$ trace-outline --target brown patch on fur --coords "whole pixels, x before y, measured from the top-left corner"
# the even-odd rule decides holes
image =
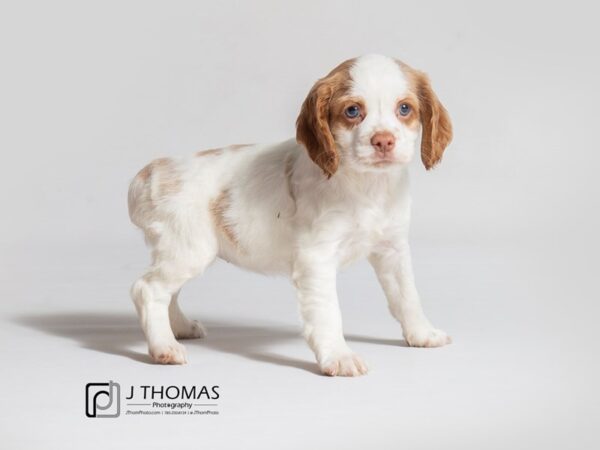
[[[342,63],[336,67],[325,77],[318,80],[311,89],[302,106],[296,124],[297,128],[296,137],[297,141],[305,146],[311,159],[320,167],[329,179],[336,172],[339,164],[339,156],[330,127],[331,114],[330,109],[332,98],[346,93],[350,86],[350,78],[349,71],[355,60],[351,59]]]
[[[140,170],[135,177],[144,182],[148,180],[150,178],[152,171],[152,163],[150,163]]]
[[[200,151],[194,154],[198,157],[211,156],[218,156],[227,150],[231,150],[236,151],[246,147],[252,146],[254,144],[235,144],[231,145],[221,148],[216,148],[205,150]]]
[[[220,155],[223,151],[224,150],[221,148],[212,148],[214,149],[210,149],[201,151],[195,153],[195,156],[200,157],[215,155],[214,156]]]
[[[181,187],[181,180],[179,179],[177,170],[173,160],[169,158],[162,158],[155,160],[151,163],[152,169],[152,177],[157,176],[157,193],[159,197],[162,197],[174,194],[180,191]]]
[[[230,242],[237,247],[238,245],[238,239],[232,227],[228,222],[225,216],[228,209],[229,209],[231,200],[229,191],[225,190],[211,203],[210,210],[215,222],[217,229],[221,231]]]
[[[253,145],[255,144],[235,144],[228,147],[229,148],[232,150],[239,150]]]
[[[181,188],[181,181],[175,164],[173,160],[169,158],[159,158],[151,162],[138,172],[136,178],[145,183],[150,183],[150,185],[155,187],[154,195],[150,194],[153,200],[179,192]]]
[[[131,221],[136,225],[144,230],[146,241],[154,246],[160,235],[151,225],[161,205],[165,200],[169,202],[169,197],[181,191],[182,183],[177,165],[174,161],[168,158],[161,158],[151,162],[142,169],[131,182],[128,193],[128,208]]]
[[[422,134],[421,153],[421,159],[427,170],[431,169],[441,160],[444,150],[448,146],[452,139],[452,125],[448,113],[437,97],[431,86],[428,76],[424,73],[415,69],[400,61],[397,61],[409,81],[410,90],[414,93],[418,101],[418,107],[420,120],[423,128]]]

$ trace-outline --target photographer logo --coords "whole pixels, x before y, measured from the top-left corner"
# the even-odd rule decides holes
[[[93,418],[115,418],[120,416],[120,384],[115,382],[111,381],[103,383],[88,383],[86,386],[86,416]]]
[[[85,400],[86,416],[92,418],[115,418],[123,416],[171,416],[175,415],[184,416],[192,415],[202,417],[219,415],[217,402],[220,397],[220,385],[156,385],[150,384],[125,386],[123,400],[121,396],[121,385],[111,380],[103,383],[96,382],[85,384]]]

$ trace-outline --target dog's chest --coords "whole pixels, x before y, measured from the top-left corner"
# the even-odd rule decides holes
[[[338,260],[341,266],[346,265],[363,258],[369,255],[375,245],[385,239],[386,231],[389,227],[390,221],[390,215],[382,207],[372,206],[371,207],[350,211],[344,221],[346,225],[339,237]]]

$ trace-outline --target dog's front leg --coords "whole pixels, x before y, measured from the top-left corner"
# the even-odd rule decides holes
[[[434,328],[423,312],[420,299],[415,285],[409,245],[405,238],[392,241],[387,241],[376,248],[370,256],[369,260],[373,266],[387,298],[389,307],[392,314],[401,324],[405,340],[410,346],[421,347],[435,347],[442,346],[451,342],[450,338],[444,331]]]
[[[304,323],[304,335],[310,347],[315,354],[322,373],[332,376],[355,376],[367,373],[367,367],[360,357],[351,351],[344,339],[342,327],[342,323],[336,290],[336,265],[334,259],[327,260],[318,252],[302,251],[295,259],[292,277],[297,290],[301,315]]]

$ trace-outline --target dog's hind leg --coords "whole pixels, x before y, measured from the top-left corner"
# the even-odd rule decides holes
[[[185,282],[202,273],[215,259],[217,252],[217,242],[213,231],[208,229],[206,233],[198,233],[202,237],[197,240],[190,238],[190,234],[185,234],[186,238],[180,238],[181,233],[163,231],[156,243],[153,253],[153,264],[146,273],[133,284],[131,292],[148,345],[150,355],[155,362],[165,364],[184,364],[186,360],[185,347],[176,341],[176,337],[199,337],[203,332],[202,326],[184,317],[177,303],[177,294]]]
[[[206,331],[200,321],[187,318],[181,310],[178,303],[179,290],[172,295],[169,307],[169,315],[171,328],[174,334],[177,339],[187,339],[202,338],[206,336]]]

